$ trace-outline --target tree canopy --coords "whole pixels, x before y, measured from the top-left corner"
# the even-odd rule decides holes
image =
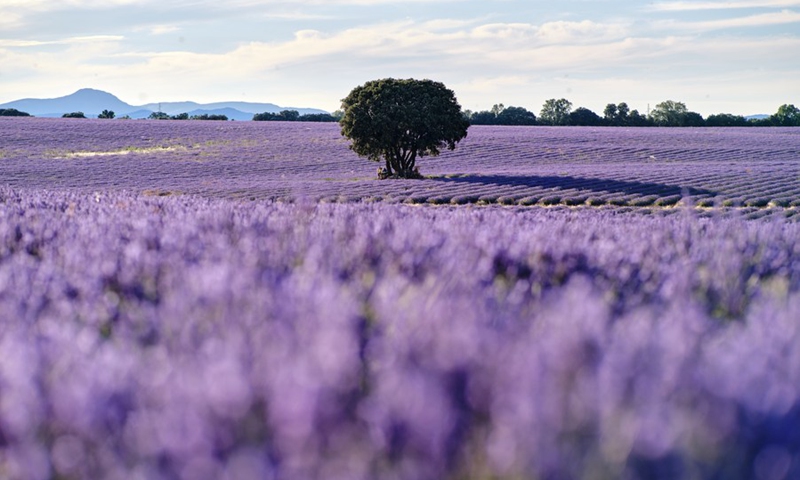
[[[152,112],[148,117],[148,119],[155,120],[169,120],[170,118],[169,114],[159,111],[157,112]]]
[[[31,116],[29,113],[17,110],[18,109],[11,108],[7,108],[9,109],[0,109],[0,116],[19,117],[27,117]]]
[[[778,111],[769,118],[772,124],[778,126],[800,126],[800,110],[792,104],[785,104],[779,107]]]
[[[688,112],[688,110],[685,103],[671,100],[666,100],[656,105],[650,115],[655,124],[661,126],[679,126],[683,124],[683,120]]]
[[[512,106],[506,107],[502,104],[495,104],[491,110],[485,111],[472,112],[468,110],[464,112],[465,117],[468,119],[471,125],[536,125],[537,122],[535,114],[522,107],[518,107]]]
[[[469,122],[464,116],[453,91],[446,88],[444,84],[430,80],[402,79],[387,78],[370,81],[353,89],[342,101],[343,116],[340,121],[342,135],[351,140],[350,148],[359,155],[378,162],[383,161],[385,166],[379,173],[379,177],[421,178],[415,166],[418,157],[438,155],[443,148],[453,150],[458,142],[466,137]]]
[[[252,121],[295,121],[318,122],[336,122],[337,120],[334,115],[326,113],[319,113],[301,114],[296,110],[283,110],[277,113],[267,112],[254,114]]]
[[[569,113],[569,124],[574,125],[596,126],[603,125],[603,119],[595,113],[589,109],[584,107],[580,107]]]
[[[568,100],[563,98],[558,100],[554,99],[546,100],[540,112],[539,119],[541,123],[552,125],[565,125],[569,124],[571,109],[572,111],[572,103]]]
[[[689,110],[685,103],[672,100],[668,100],[658,103],[652,111],[645,115],[635,109],[631,110],[627,103],[607,103],[601,117],[588,108],[580,107],[573,110],[571,101],[563,99],[548,99],[544,104],[538,119],[531,113],[520,107],[505,107],[501,104],[495,104],[491,110],[473,112],[466,110],[465,115],[472,125],[531,125],[535,124],[580,126],[671,127],[757,127],[780,126],[785,127],[800,126],[800,109],[791,104],[780,105],[776,113],[769,115],[747,117],[725,113],[713,114],[705,118],[701,114]],[[503,120],[507,116],[514,120]],[[522,123],[519,119],[524,119],[526,123]]]

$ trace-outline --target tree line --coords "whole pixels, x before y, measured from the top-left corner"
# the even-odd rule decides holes
[[[601,116],[585,107],[573,108],[573,104],[566,98],[546,100],[538,116],[522,107],[506,107],[502,104],[495,104],[490,110],[473,112],[467,109],[463,112],[466,119],[473,125],[520,125],[591,126],[616,126],[639,127],[656,126],[679,127],[786,126],[800,126],[800,109],[791,104],[785,104],[779,107],[776,113],[765,118],[747,118],[743,116],[724,113],[710,115],[705,119],[701,114],[689,110],[683,102],[668,100],[657,104],[654,109],[646,114],[642,114],[635,109],[631,110],[625,102],[607,104]]]
[[[226,115],[220,114],[202,114],[190,116],[188,113],[183,113],[172,115],[162,112],[152,112],[148,118],[148,119],[163,120],[203,120],[226,121],[229,119]]]
[[[8,108],[10,109],[0,109],[0,116],[26,117],[31,116],[29,113],[20,111],[16,109],[12,108]]]
[[[614,126],[637,127],[659,126],[676,127],[695,127],[800,126],[800,110],[792,104],[781,105],[775,113],[764,118],[750,118],[726,113],[712,114],[705,118],[699,113],[688,110],[685,103],[671,100],[658,103],[653,110],[645,114],[630,109],[626,102],[607,104],[601,116],[585,107],[573,108],[573,103],[564,98],[547,100],[543,105],[538,117],[532,112],[522,107],[495,104],[490,110],[478,111],[463,110],[463,116],[472,125],[536,125],[573,126]],[[276,113],[268,112],[254,114],[252,121],[338,122],[342,119],[343,112],[302,114],[295,110],[284,110]],[[171,115],[161,112],[154,112],[147,118],[161,120],[228,120],[227,115],[205,114],[190,116],[186,113]],[[12,108],[0,110],[0,116],[30,116],[30,114]],[[97,118],[114,119],[115,115],[113,111],[104,110]],[[73,112],[62,115],[66,118],[86,118],[82,112]]]
[[[277,113],[267,112],[255,114],[252,119],[254,121],[292,121],[315,122],[336,122],[342,117],[339,115],[326,113],[302,114],[295,110],[283,110]]]
[[[170,115],[164,112],[153,112],[146,118],[153,120],[214,120],[227,121],[228,119],[227,115],[209,114],[204,114],[189,116],[188,113],[182,113],[174,115]],[[108,110],[104,110],[96,117],[99,119],[112,119],[117,118],[115,112]],[[62,118],[74,118],[87,119],[86,115],[81,111],[62,114]],[[131,119],[131,117],[126,115],[118,118],[122,119]]]

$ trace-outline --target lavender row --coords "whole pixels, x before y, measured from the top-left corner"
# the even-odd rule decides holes
[[[354,156],[334,125],[272,122],[228,122],[224,123],[75,121],[67,119],[0,119],[0,177],[5,185],[23,188],[63,188],[86,191],[113,189],[165,194],[187,193],[232,198],[345,201],[376,201],[422,203],[493,203],[523,205],[670,207],[691,196],[690,203],[704,207],[773,208],[794,209],[800,202],[800,133],[790,128],[748,129],[725,128],[677,129],[474,127],[456,151],[422,162],[423,172],[434,178],[423,181],[385,182],[374,180],[376,164]]]
[[[452,207],[430,208],[385,204],[264,203],[194,197],[158,197],[116,192],[86,194],[0,188],[0,473],[9,478],[285,479],[598,478],[683,479],[796,478],[800,473],[800,256],[798,224],[697,217],[690,208],[662,218],[605,211]]]

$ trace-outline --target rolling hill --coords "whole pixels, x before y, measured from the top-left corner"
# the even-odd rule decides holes
[[[81,111],[88,117],[95,117],[104,110],[112,110],[118,117],[127,115],[133,118],[146,118],[153,112],[162,111],[170,115],[185,113],[190,115],[211,114],[225,115],[234,120],[251,120],[254,114],[266,112],[276,113],[285,110],[296,110],[301,114],[328,113],[322,109],[285,107],[270,103],[232,102],[219,102],[204,104],[189,101],[183,102],[174,102],[152,103],[138,106],[129,104],[107,92],[89,88],[85,88],[66,96],[48,99],[23,99],[1,104],[0,108],[12,108],[41,117],[60,117],[66,113]]]

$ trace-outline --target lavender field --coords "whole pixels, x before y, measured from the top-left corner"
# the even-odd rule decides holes
[[[396,203],[540,205],[643,207],[658,211],[677,205],[686,196],[698,207],[736,208],[742,213],[754,216],[794,216],[800,203],[800,131],[795,128],[712,128],[690,129],[648,128],[471,127],[467,137],[456,150],[421,162],[422,174],[434,177],[425,181],[382,182],[375,179],[378,164],[361,159],[350,151],[336,124],[265,122],[167,122],[0,118],[0,176],[6,186],[130,191],[164,195],[186,193],[229,198],[287,200],[305,199],[332,202],[373,201]]]
[[[38,119],[0,120],[0,479],[577,479],[800,479],[800,223],[795,222],[800,178],[798,129],[621,129],[474,127],[458,149],[421,164],[426,180],[373,181],[376,165],[353,156],[333,125],[232,122],[79,121]]]

